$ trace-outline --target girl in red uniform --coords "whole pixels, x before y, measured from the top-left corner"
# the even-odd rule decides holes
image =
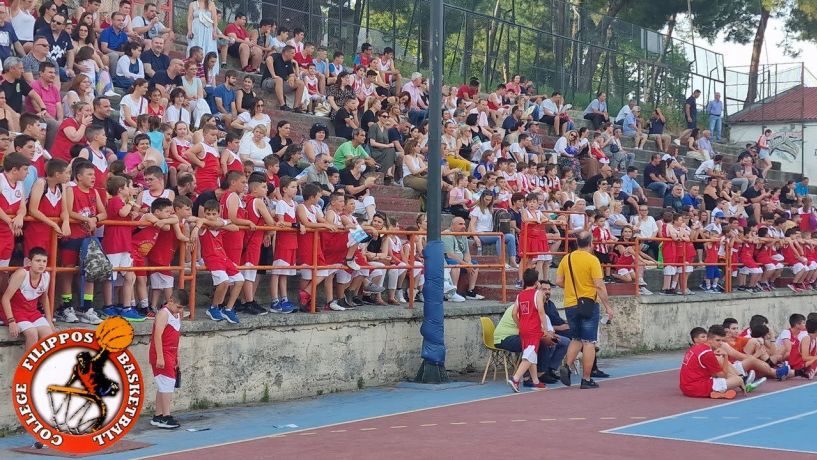
[[[70,234],[68,209],[65,202],[62,198],[64,185],[69,181],[68,163],[60,159],[51,159],[46,165],[46,177],[37,179],[34,184],[29,196],[28,213],[35,221],[25,222],[23,238],[24,251],[27,255],[34,247],[51,248],[52,230],[59,237],[66,236]],[[55,222],[53,218],[60,218]]]
[[[248,192],[243,198],[246,219],[255,226],[274,226],[275,222],[266,203],[266,198],[268,190],[265,176],[261,174],[254,174],[249,177]],[[271,242],[269,234],[262,230],[244,230],[243,250],[241,258],[241,266],[252,266],[259,265],[262,245],[266,243],[267,247]],[[255,300],[257,270],[253,269],[241,270],[245,281],[243,288],[243,307],[246,312],[263,315],[269,313],[267,309],[260,307]]]
[[[196,187],[196,193],[200,194],[206,191],[213,190],[219,186],[220,168],[220,155],[216,146],[218,131],[216,127],[206,125],[202,129],[203,137],[203,141],[190,147],[187,152],[187,160],[195,167]]]
[[[304,184],[301,191],[304,201],[298,206],[296,211],[300,229],[297,239],[298,243],[297,259],[299,265],[312,265],[316,259],[319,266],[326,265],[321,245],[317,244],[317,258],[313,258],[314,240],[316,233],[306,229],[322,229],[334,232],[338,230],[333,224],[327,223],[317,201],[320,195],[320,187],[316,184]],[[327,302],[323,309],[344,310],[333,297],[332,286],[333,280],[332,276],[337,269],[318,269],[314,280],[312,271],[309,267],[299,270],[301,275],[299,297],[302,310],[307,311],[311,300],[311,283],[317,284],[324,283],[324,291]]]
[[[528,194],[525,199],[526,208],[522,210],[522,217],[523,225],[521,238],[525,241],[527,253],[541,253],[530,256],[523,255],[523,257],[528,258],[535,264],[535,268],[542,280],[548,280],[549,267],[549,263],[552,258],[551,254],[542,254],[550,251],[548,244],[547,234],[544,225],[549,223],[549,218],[545,214],[538,210],[539,204],[539,199],[537,194]],[[522,275],[520,272],[520,283]]]
[[[677,249],[681,238],[679,233],[673,223],[676,220],[680,221],[681,215],[672,215],[672,212],[664,212],[662,220],[662,225],[659,234],[660,238],[669,239],[673,241],[662,241],[661,246],[664,267],[663,272],[664,276],[663,278],[662,293],[669,295],[675,294],[675,290],[678,282],[678,277],[679,269],[677,261]]]
[[[189,304],[189,294],[184,290],[176,290],[170,300],[156,315],[149,347],[149,360],[156,384],[157,389],[155,407],[155,414],[150,423],[154,426],[165,429],[175,429],[181,425],[171,416],[172,396],[176,387],[179,367],[178,352],[180,338],[181,316],[184,306]]]
[[[536,365],[538,361],[537,355],[541,340],[546,330],[549,321],[544,312],[544,293],[535,288],[539,275],[534,269],[526,269],[523,276],[524,290],[518,295],[513,308],[513,316],[518,326],[522,352],[522,358],[512,378],[508,383],[515,393],[520,391],[520,381],[527,371],[530,375],[535,389],[542,389],[546,388],[545,384],[539,381]]]
[[[270,310],[274,313],[291,313],[296,310],[294,306],[287,298],[287,285],[288,277],[296,275],[296,269],[291,267],[296,265],[296,254],[298,247],[298,240],[297,233],[292,231],[278,231],[275,235],[275,240],[272,266],[286,267],[272,270],[270,288],[272,300]],[[279,227],[291,229],[299,228],[296,213],[297,206],[294,199],[297,193],[298,185],[294,178],[287,177],[281,178],[281,199],[276,202],[276,208],[275,217]]]
[[[169,168],[175,168],[178,173],[185,172],[189,172],[193,169],[189,160],[188,161],[187,153],[191,146],[188,125],[184,122],[179,121],[175,124],[174,131],[174,136],[171,140],[169,154],[166,160]]]
[[[14,340],[20,333],[24,334],[26,350],[31,349],[38,341],[51,334],[56,330],[53,324],[53,310],[49,302],[47,292],[50,280],[50,274],[46,272],[48,257],[46,251],[42,248],[36,247],[26,254],[30,262],[30,266],[16,270],[9,279],[8,285],[2,297],[2,308],[0,308],[0,317],[9,329],[9,336]],[[38,304],[41,304],[46,317],[38,310]]]

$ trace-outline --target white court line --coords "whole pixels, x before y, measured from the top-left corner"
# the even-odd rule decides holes
[[[765,393],[748,398],[736,399],[728,402],[693,410],[683,412],[675,414],[617,427],[601,431],[602,433],[621,434],[630,434],[632,433],[622,433],[617,431],[631,428],[642,425],[669,419],[681,417],[687,415],[725,407],[736,404],[753,401],[766,397],[783,393],[794,390],[805,388],[813,385],[817,385],[817,381],[811,383],[795,386],[769,393]],[[632,434],[637,436],[643,436],[638,434]],[[675,439],[673,438],[661,438],[664,439]]]
[[[532,391],[521,394],[515,393],[493,396],[466,401],[457,402],[433,407],[427,407],[423,408],[344,421],[286,432],[263,435],[244,439],[194,447],[170,452],[165,452],[139,457],[134,457],[133,460],[142,460],[161,457],[171,454],[183,453],[253,441],[277,437],[283,435],[295,434],[305,431],[313,431],[337,426],[351,423],[355,423],[414,413],[491,400],[516,396],[520,396],[540,394],[540,392]],[[677,372],[677,367],[672,368],[646,372],[617,377],[613,377],[605,379],[606,382],[612,381],[668,372]],[[570,387],[561,387],[548,390],[551,391],[562,390],[570,388],[577,389],[575,384]]]
[[[613,432],[608,434],[661,440],[670,441],[675,441],[696,444],[702,444],[719,445],[750,449],[758,449],[772,451],[778,451],[796,453],[802,453],[814,455],[816,451],[799,450],[795,449],[761,446],[741,444],[725,442],[710,442],[671,437],[651,435],[630,433],[617,433]]]
[[[722,439],[753,431],[767,427],[806,417],[810,415],[817,414],[817,410],[807,412],[788,417],[759,425],[725,434],[703,440],[703,442],[713,442]]]

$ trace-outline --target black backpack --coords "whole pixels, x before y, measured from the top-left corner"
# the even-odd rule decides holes
[[[511,214],[507,210],[499,208],[501,209],[496,209],[493,213],[493,222],[494,226],[493,231],[498,232],[505,234],[511,233],[511,227],[510,223],[512,219]]]

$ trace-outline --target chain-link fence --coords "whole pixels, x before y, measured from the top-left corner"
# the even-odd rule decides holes
[[[473,76],[480,78],[486,91],[518,74],[535,83],[540,94],[559,89],[576,108],[587,104],[598,91],[607,91],[611,109],[624,104],[631,98],[652,105],[679,107],[693,87],[703,90],[703,100],[708,100],[715,91],[723,91],[723,57],[719,54],[680,40],[578,7],[560,0],[499,0],[488,2],[473,0],[452,0],[445,3],[444,60],[445,82],[458,85]],[[275,20],[279,26],[304,28],[308,41],[342,52],[350,59],[363,42],[371,43],[376,51],[388,46],[396,50],[396,57],[401,70],[428,72],[430,51],[429,38],[429,0],[227,0],[215,2],[220,12],[222,28],[239,12],[246,14],[250,24],[257,24],[262,17]],[[182,32],[186,26],[187,2],[174,4],[174,28]]]

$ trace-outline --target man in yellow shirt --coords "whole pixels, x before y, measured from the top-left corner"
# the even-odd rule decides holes
[[[557,270],[556,285],[564,289],[565,314],[573,338],[568,348],[565,363],[574,362],[581,350],[582,354],[582,372],[581,389],[598,388],[598,384],[590,377],[596,352],[595,348],[600,317],[599,301],[603,305],[609,319],[613,319],[613,311],[608,298],[600,262],[592,252],[592,234],[586,230],[578,233],[576,238],[578,249],[562,259]],[[588,316],[579,315],[579,299],[591,299],[593,304]],[[564,363],[560,370],[560,379],[566,386],[570,385],[570,368]]]

